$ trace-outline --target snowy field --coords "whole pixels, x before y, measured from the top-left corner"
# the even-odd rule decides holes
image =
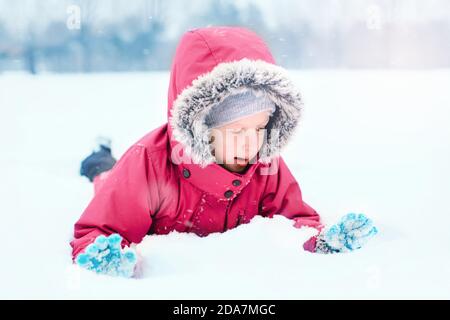
[[[256,218],[250,223],[224,233],[201,238],[191,234],[175,234],[148,237],[136,247],[144,261],[141,278],[128,280],[96,275],[71,264],[70,248],[73,226],[93,195],[92,185],[78,174],[80,161],[91,152],[97,135],[111,136],[113,143],[113,153],[117,158],[134,142],[146,133],[166,121],[166,96],[169,73],[78,75],[42,75],[34,77],[21,74],[0,74],[0,181],[0,241],[3,246],[0,261],[0,298],[45,298],[205,299],[228,298],[240,299],[385,298],[450,298],[450,91],[450,70],[418,71],[290,71],[304,95],[305,107],[301,127],[284,153],[284,158],[299,182],[306,201],[319,212],[326,223],[331,223],[347,212],[363,212],[373,219],[380,232],[366,247],[354,253],[324,256],[304,252],[300,247],[310,234],[308,229],[295,229],[289,220],[280,217],[272,219]]]

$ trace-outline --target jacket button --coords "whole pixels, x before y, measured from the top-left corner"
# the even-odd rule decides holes
[[[241,185],[241,181],[239,180],[233,180],[232,184],[234,185],[232,186],[240,186]]]
[[[229,190],[227,190],[224,194],[225,197],[228,198],[232,197],[233,195],[233,191]]]
[[[189,170],[185,168],[183,170],[183,175],[185,178],[189,178],[190,176],[191,175]]]

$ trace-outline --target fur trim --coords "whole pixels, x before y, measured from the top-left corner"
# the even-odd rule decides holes
[[[205,117],[213,106],[221,102],[230,95],[250,89],[258,95],[265,94],[274,102],[277,107],[267,128],[267,140],[260,149],[258,161],[264,163],[270,163],[273,157],[278,156],[280,151],[287,143],[297,126],[303,104],[300,93],[295,87],[289,77],[286,70],[279,66],[260,60],[252,60],[245,58],[237,61],[221,63],[214,67],[211,71],[200,76],[180,93],[173,105],[172,115],[169,122],[173,130],[173,137],[183,145],[185,151],[193,162],[203,167],[215,162],[209,142],[210,130],[204,123]],[[279,134],[269,129],[277,129]]]

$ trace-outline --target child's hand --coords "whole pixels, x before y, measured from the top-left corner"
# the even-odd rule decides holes
[[[315,251],[318,253],[326,253],[349,252],[360,248],[372,237],[378,232],[377,228],[373,225],[372,221],[363,214],[358,214],[350,213],[341,218],[339,222],[323,230],[317,237]]]
[[[80,253],[76,258],[76,263],[80,266],[89,270],[95,271],[97,273],[105,274],[114,276],[133,277],[135,266],[137,262],[137,257],[134,250],[130,248],[123,250],[121,248],[122,237],[116,233],[107,237],[103,235],[98,236],[95,241],[87,246],[84,253]]]

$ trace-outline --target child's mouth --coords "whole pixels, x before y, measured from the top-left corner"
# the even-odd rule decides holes
[[[249,160],[246,158],[234,157],[235,160],[237,164],[241,164],[243,165],[247,164]]]

